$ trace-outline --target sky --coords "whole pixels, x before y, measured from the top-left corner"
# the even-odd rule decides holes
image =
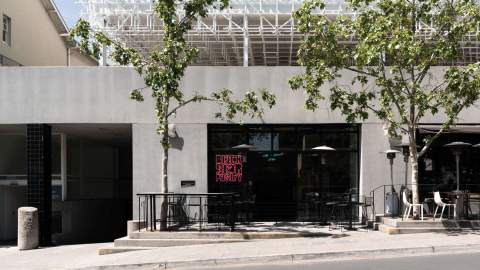
[[[81,10],[82,8],[81,4],[76,3],[76,0],[54,0],[56,5],[58,8],[68,27],[71,28],[76,22],[79,19]]]

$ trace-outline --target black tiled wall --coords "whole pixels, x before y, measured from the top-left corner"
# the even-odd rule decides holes
[[[40,246],[46,246],[51,244],[51,215],[52,217],[51,194],[51,126],[43,124],[28,124],[26,129],[27,169],[27,177],[28,181],[27,198],[28,205],[37,208],[39,212]]]

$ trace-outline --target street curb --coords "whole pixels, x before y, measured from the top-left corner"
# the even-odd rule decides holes
[[[111,265],[97,266],[82,268],[76,270],[113,270],[122,269],[151,270],[194,267],[204,267],[226,265],[263,263],[284,262],[296,262],[314,260],[329,260],[345,258],[354,258],[399,255],[424,255],[440,253],[468,251],[480,251],[480,244],[463,244],[461,245],[435,246],[430,246],[406,248],[374,249],[331,252],[296,254],[275,255],[248,257],[228,258],[185,261],[160,262],[156,263],[146,263],[118,265]]]

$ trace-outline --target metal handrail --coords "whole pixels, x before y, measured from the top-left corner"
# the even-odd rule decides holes
[[[139,223],[143,223],[143,227],[147,230],[153,231],[157,230],[157,222],[165,224],[167,230],[183,227],[190,229],[195,225],[199,225],[198,230],[202,230],[214,220],[218,230],[223,222],[232,232],[235,228],[236,215],[235,206],[235,201],[237,197],[237,193],[171,193],[149,192],[142,193],[137,193],[138,201],[138,219]],[[166,204],[165,208],[167,212],[163,220],[159,213],[156,205],[162,206],[162,203]]]

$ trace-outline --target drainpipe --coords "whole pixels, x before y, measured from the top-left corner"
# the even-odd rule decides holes
[[[67,66],[70,67],[71,50],[71,47],[67,47]]]

